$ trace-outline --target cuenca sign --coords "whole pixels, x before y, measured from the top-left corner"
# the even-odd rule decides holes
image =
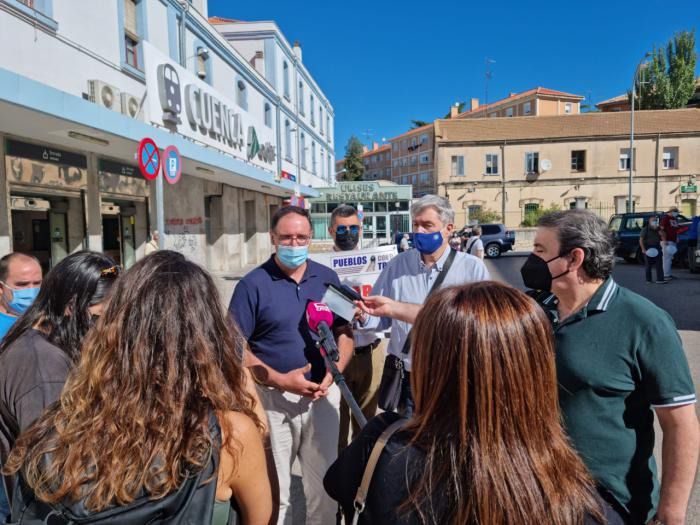
[[[326,202],[348,202],[371,201],[391,201],[399,199],[397,191],[383,191],[383,188],[378,183],[368,182],[350,182],[346,183],[339,183],[337,188],[340,192],[336,193],[326,192]]]
[[[276,160],[276,147],[270,142],[274,140],[274,133],[271,127],[258,125],[256,131],[256,125],[260,119],[239,108],[189,71],[172,61],[149,43],[144,40],[143,47],[148,94],[146,107],[148,119],[152,122],[188,137],[219,149],[235,157],[258,164],[269,169]]]

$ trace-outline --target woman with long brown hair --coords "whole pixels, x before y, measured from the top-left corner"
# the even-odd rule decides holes
[[[609,518],[605,505],[596,495],[594,484],[563,432],[559,416],[552,330],[541,308],[526,295],[506,285],[493,282],[482,282],[441,290],[429,298],[418,317],[412,332],[412,369],[411,384],[415,402],[415,413],[389,440],[380,457],[371,482],[364,512],[360,516],[359,523],[486,525],[577,525],[603,523]],[[350,512],[368,457],[379,435],[400,416],[386,413],[372,420],[329,470],[325,478],[326,490]]]
[[[272,498],[260,431],[262,424],[255,415],[240,360],[242,341],[223,312],[213,280],[204,270],[174,251],[159,251],[143,259],[121,277],[100,320],[85,341],[78,366],[70,374],[59,401],[18,439],[5,469],[18,475],[18,489],[13,493],[12,523],[32,523],[57,514],[67,521],[128,524],[133,523],[227,523],[232,502],[239,507],[244,524],[267,525],[272,513]]]

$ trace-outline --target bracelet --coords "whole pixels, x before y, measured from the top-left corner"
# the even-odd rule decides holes
[[[663,521],[658,518],[659,517],[655,515],[652,519],[647,525],[665,525]]]

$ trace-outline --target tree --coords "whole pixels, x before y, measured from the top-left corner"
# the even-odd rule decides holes
[[[544,215],[551,212],[555,211],[559,211],[561,207],[555,203],[551,203],[549,208],[539,208],[536,210],[526,212],[522,222],[521,223],[521,227],[532,227],[536,226],[539,219]]]
[[[411,120],[412,126],[411,130],[412,129],[414,129],[428,125],[430,122],[419,120]]]
[[[640,109],[673,109],[685,107],[693,95],[695,88],[695,71],[697,60],[697,54],[695,50],[695,30],[677,32],[664,48],[654,48],[650,55],[651,59],[641,69],[636,83],[637,105]],[[627,96],[631,101],[631,92]]]
[[[360,140],[356,136],[351,136],[346,146],[345,161],[345,169],[344,180],[353,181],[361,179],[364,173],[364,166],[362,158],[363,152],[363,146]]]

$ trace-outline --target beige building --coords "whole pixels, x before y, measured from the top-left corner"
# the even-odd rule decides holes
[[[470,102],[470,108],[466,111],[453,116],[452,118],[466,119],[471,118],[483,118],[529,116],[540,116],[573,115],[580,114],[580,103],[584,97],[556,90],[541,87],[537,87],[520,93],[510,93],[508,97],[485,105],[479,105],[479,98],[472,98]]]
[[[534,119],[516,117],[511,119],[450,119],[435,121],[436,168],[438,193],[449,198],[457,212],[457,225],[467,224],[471,212],[492,210],[503,217],[507,227],[516,227],[522,224],[528,212],[553,206],[565,209],[578,207],[592,209],[607,219],[613,213],[626,211],[628,184],[630,116],[628,112],[616,112],[558,116],[544,116]],[[634,206],[637,211],[665,210],[674,205],[682,209],[682,214],[690,216],[698,213],[697,179],[700,175],[700,108],[659,111],[641,111],[636,114],[633,191]]]
[[[392,181],[397,184],[413,185],[413,196],[417,198],[426,194],[435,193],[436,189],[434,155],[434,126],[433,123],[413,129],[396,137],[390,139],[391,151]]]

